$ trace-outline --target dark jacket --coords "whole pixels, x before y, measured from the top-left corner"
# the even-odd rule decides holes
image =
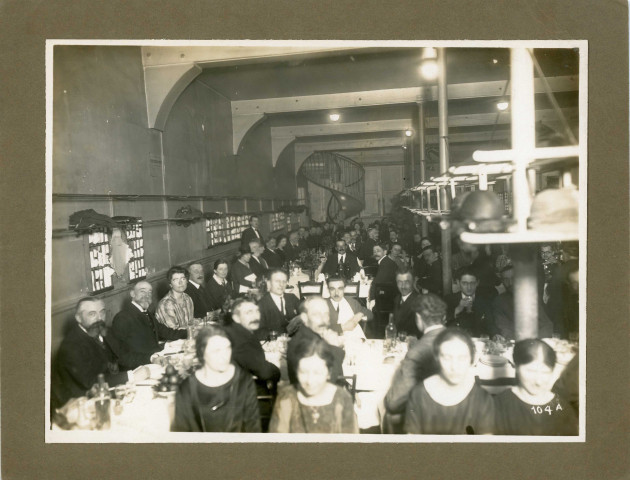
[[[370,238],[367,238],[361,245],[359,250],[358,258],[364,261],[364,265],[372,265],[376,263],[373,257],[373,248],[376,244],[376,242]]]
[[[280,370],[272,363],[266,361],[264,352],[260,343],[256,338],[254,334],[236,322],[232,322],[224,327],[232,343],[232,357],[233,361],[246,371],[263,381],[271,381],[275,383],[280,379]]]
[[[276,251],[272,251],[266,248],[265,249],[261,256],[266,261],[269,268],[272,269],[277,268],[281,268],[283,264],[283,260],[281,256]]]
[[[194,374],[191,375],[180,384],[175,399],[175,415],[173,431],[190,432],[202,432],[206,431],[223,432],[261,432],[260,416],[254,381],[249,373],[236,366],[234,376],[225,387],[229,389],[226,403],[222,405],[202,405],[199,400],[198,391],[200,383]]]
[[[442,273],[442,260],[440,257],[430,265],[422,258],[416,261],[413,268],[414,274],[417,280],[417,286],[437,295],[441,296],[443,288]]]
[[[105,374],[105,381],[111,386],[123,384],[128,381],[127,371],[118,371],[117,359],[107,340],[102,343],[97,339],[93,338],[80,328],[79,324],[74,321],[60,346],[52,369],[51,380],[51,408],[58,408],[64,405],[69,399],[84,396],[89,389],[97,382],[97,378],[100,373]]]
[[[286,332],[286,328],[289,321],[293,318],[298,315],[299,300],[295,295],[286,293],[284,295],[285,309],[286,315],[281,312],[273,300],[270,293],[268,291],[261,299],[258,305],[260,310],[261,318],[261,324],[259,329],[255,335],[258,340],[266,340],[271,331],[276,331],[282,333]]]
[[[297,376],[297,346],[302,342],[312,341],[315,338],[321,338],[319,335],[302,323],[298,330],[291,338],[288,344],[287,351],[287,366],[290,383],[295,385],[298,383]],[[334,358],[333,366],[330,375],[330,381],[335,384],[339,378],[343,376],[343,369],[342,367],[345,354],[344,350],[339,347],[327,344]]]
[[[210,309],[214,311],[220,309],[224,304],[227,297],[234,297],[234,291],[230,282],[226,280],[226,285],[224,286],[220,285],[212,276],[206,283],[206,291],[208,295]]]
[[[249,266],[251,270],[256,276],[259,279],[265,276],[269,268],[264,258],[256,258],[253,254],[249,262]]]
[[[253,288],[254,283],[244,278],[254,273],[248,265],[247,266],[242,263],[238,260],[237,260],[232,264],[230,272],[234,291],[237,295],[239,292],[239,286],[241,285],[249,288]]]
[[[397,293],[396,282],[396,273],[398,268],[395,262],[386,255],[378,265],[377,273],[372,282],[370,290],[369,298],[376,301],[375,307],[377,311],[393,311],[393,302]]]
[[[130,302],[126,302],[123,306],[122,310],[115,315],[109,334],[111,346],[119,360],[120,365],[126,369],[134,369],[139,366],[149,364],[151,355],[163,348],[158,341],[170,341],[180,339],[185,339],[187,334],[186,330],[174,330],[157,321],[153,312],[143,313]]]
[[[259,239],[264,246],[265,243],[262,234],[259,229],[257,229],[260,236],[259,238],[256,234],[256,233],[252,227],[249,227],[243,231],[242,234],[241,239],[241,243],[242,245],[246,245],[251,241],[257,239]]]
[[[499,332],[492,320],[492,314],[491,310],[493,297],[485,294],[477,289],[472,307],[471,312],[467,312],[465,309],[455,317],[455,310],[462,298],[462,293],[458,292],[450,295],[445,298],[447,305],[447,326],[452,327],[459,327],[467,331],[474,337],[478,337],[483,334],[487,334],[490,338]]]
[[[405,332],[409,335],[414,336],[419,339],[422,335],[418,329],[416,323],[416,312],[412,309],[412,305],[415,298],[419,296],[419,292],[412,291],[405,301],[401,303],[402,299],[401,295],[397,295],[394,301],[394,322],[398,332]]]
[[[360,269],[357,258],[354,254],[346,250],[343,264],[339,266],[338,260],[339,254],[335,251],[328,256],[321,273],[331,276],[340,276],[345,279],[351,279]]]
[[[209,304],[209,298],[204,287],[201,284],[198,289],[189,281],[186,288],[185,293],[189,295],[193,301],[194,311],[194,318],[205,318],[208,312],[212,310]]]
[[[300,246],[294,246],[289,242],[288,241],[286,245],[284,248],[285,260],[287,261],[291,261],[295,260],[299,257],[301,250]]]

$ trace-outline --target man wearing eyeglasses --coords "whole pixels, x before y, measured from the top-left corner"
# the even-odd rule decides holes
[[[470,267],[463,267],[456,272],[456,281],[460,291],[446,297],[447,309],[447,326],[452,327],[459,327],[469,332],[472,336],[477,337],[484,335],[493,336],[498,332],[492,321],[492,316],[490,310],[493,298],[491,290],[486,291],[482,289],[478,288],[479,283],[476,271]]]

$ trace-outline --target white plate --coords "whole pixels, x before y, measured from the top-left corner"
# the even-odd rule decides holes
[[[507,359],[501,356],[497,355],[485,355],[480,358],[480,362],[486,365],[493,367],[500,367],[505,365],[508,361]]]

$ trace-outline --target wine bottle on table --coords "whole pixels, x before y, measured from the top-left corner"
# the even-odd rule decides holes
[[[388,352],[394,349],[397,337],[397,331],[396,327],[394,323],[394,317],[393,313],[389,313],[389,320],[385,330],[385,337],[384,348],[386,352]]]
[[[111,425],[110,411],[111,395],[109,391],[109,387],[104,378],[104,374],[99,374],[98,379],[97,394],[95,398],[96,426],[97,430],[105,430],[110,429]]]

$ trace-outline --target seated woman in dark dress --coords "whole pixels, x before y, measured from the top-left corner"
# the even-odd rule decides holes
[[[206,288],[209,300],[210,307],[214,311],[222,308],[229,297],[235,297],[231,283],[227,279],[229,271],[228,261],[221,259],[215,261],[213,268],[213,275],[206,283]]]
[[[462,330],[455,328],[444,329],[434,340],[433,350],[440,372],[427,378],[412,390],[407,405],[404,428],[406,433],[417,434],[449,434],[454,435],[473,434],[489,434],[494,432],[494,401],[490,394],[475,382],[473,363],[475,348],[471,338]]]
[[[261,425],[255,385],[252,376],[231,362],[231,343],[223,327],[213,325],[200,330],[196,340],[196,355],[202,366],[180,384],[175,399],[175,417],[173,431],[192,432],[261,432]]]
[[[242,245],[239,249],[237,260],[232,264],[231,273],[231,277],[233,284],[233,288],[235,295],[248,291],[250,289],[255,287],[256,277],[252,270],[250,269],[249,264],[252,254],[249,245]]]
[[[541,340],[535,339],[518,341],[514,346],[513,357],[516,371],[517,385],[503,392],[496,397],[497,415],[497,433],[509,435],[578,435],[578,424],[577,417],[569,402],[551,391],[553,384],[553,374],[556,361],[556,354],[550,346]]]
[[[281,234],[276,239],[276,253],[279,255],[283,265],[284,265],[287,259],[286,257],[286,253],[284,249],[287,244],[288,240],[288,239],[287,235]]]
[[[274,433],[359,433],[358,425],[352,398],[344,388],[333,384],[330,380],[330,372],[333,366],[334,358],[327,343],[317,337],[300,342],[296,347],[297,373],[298,385],[286,387],[280,391],[274,407],[269,427],[269,432]]]

